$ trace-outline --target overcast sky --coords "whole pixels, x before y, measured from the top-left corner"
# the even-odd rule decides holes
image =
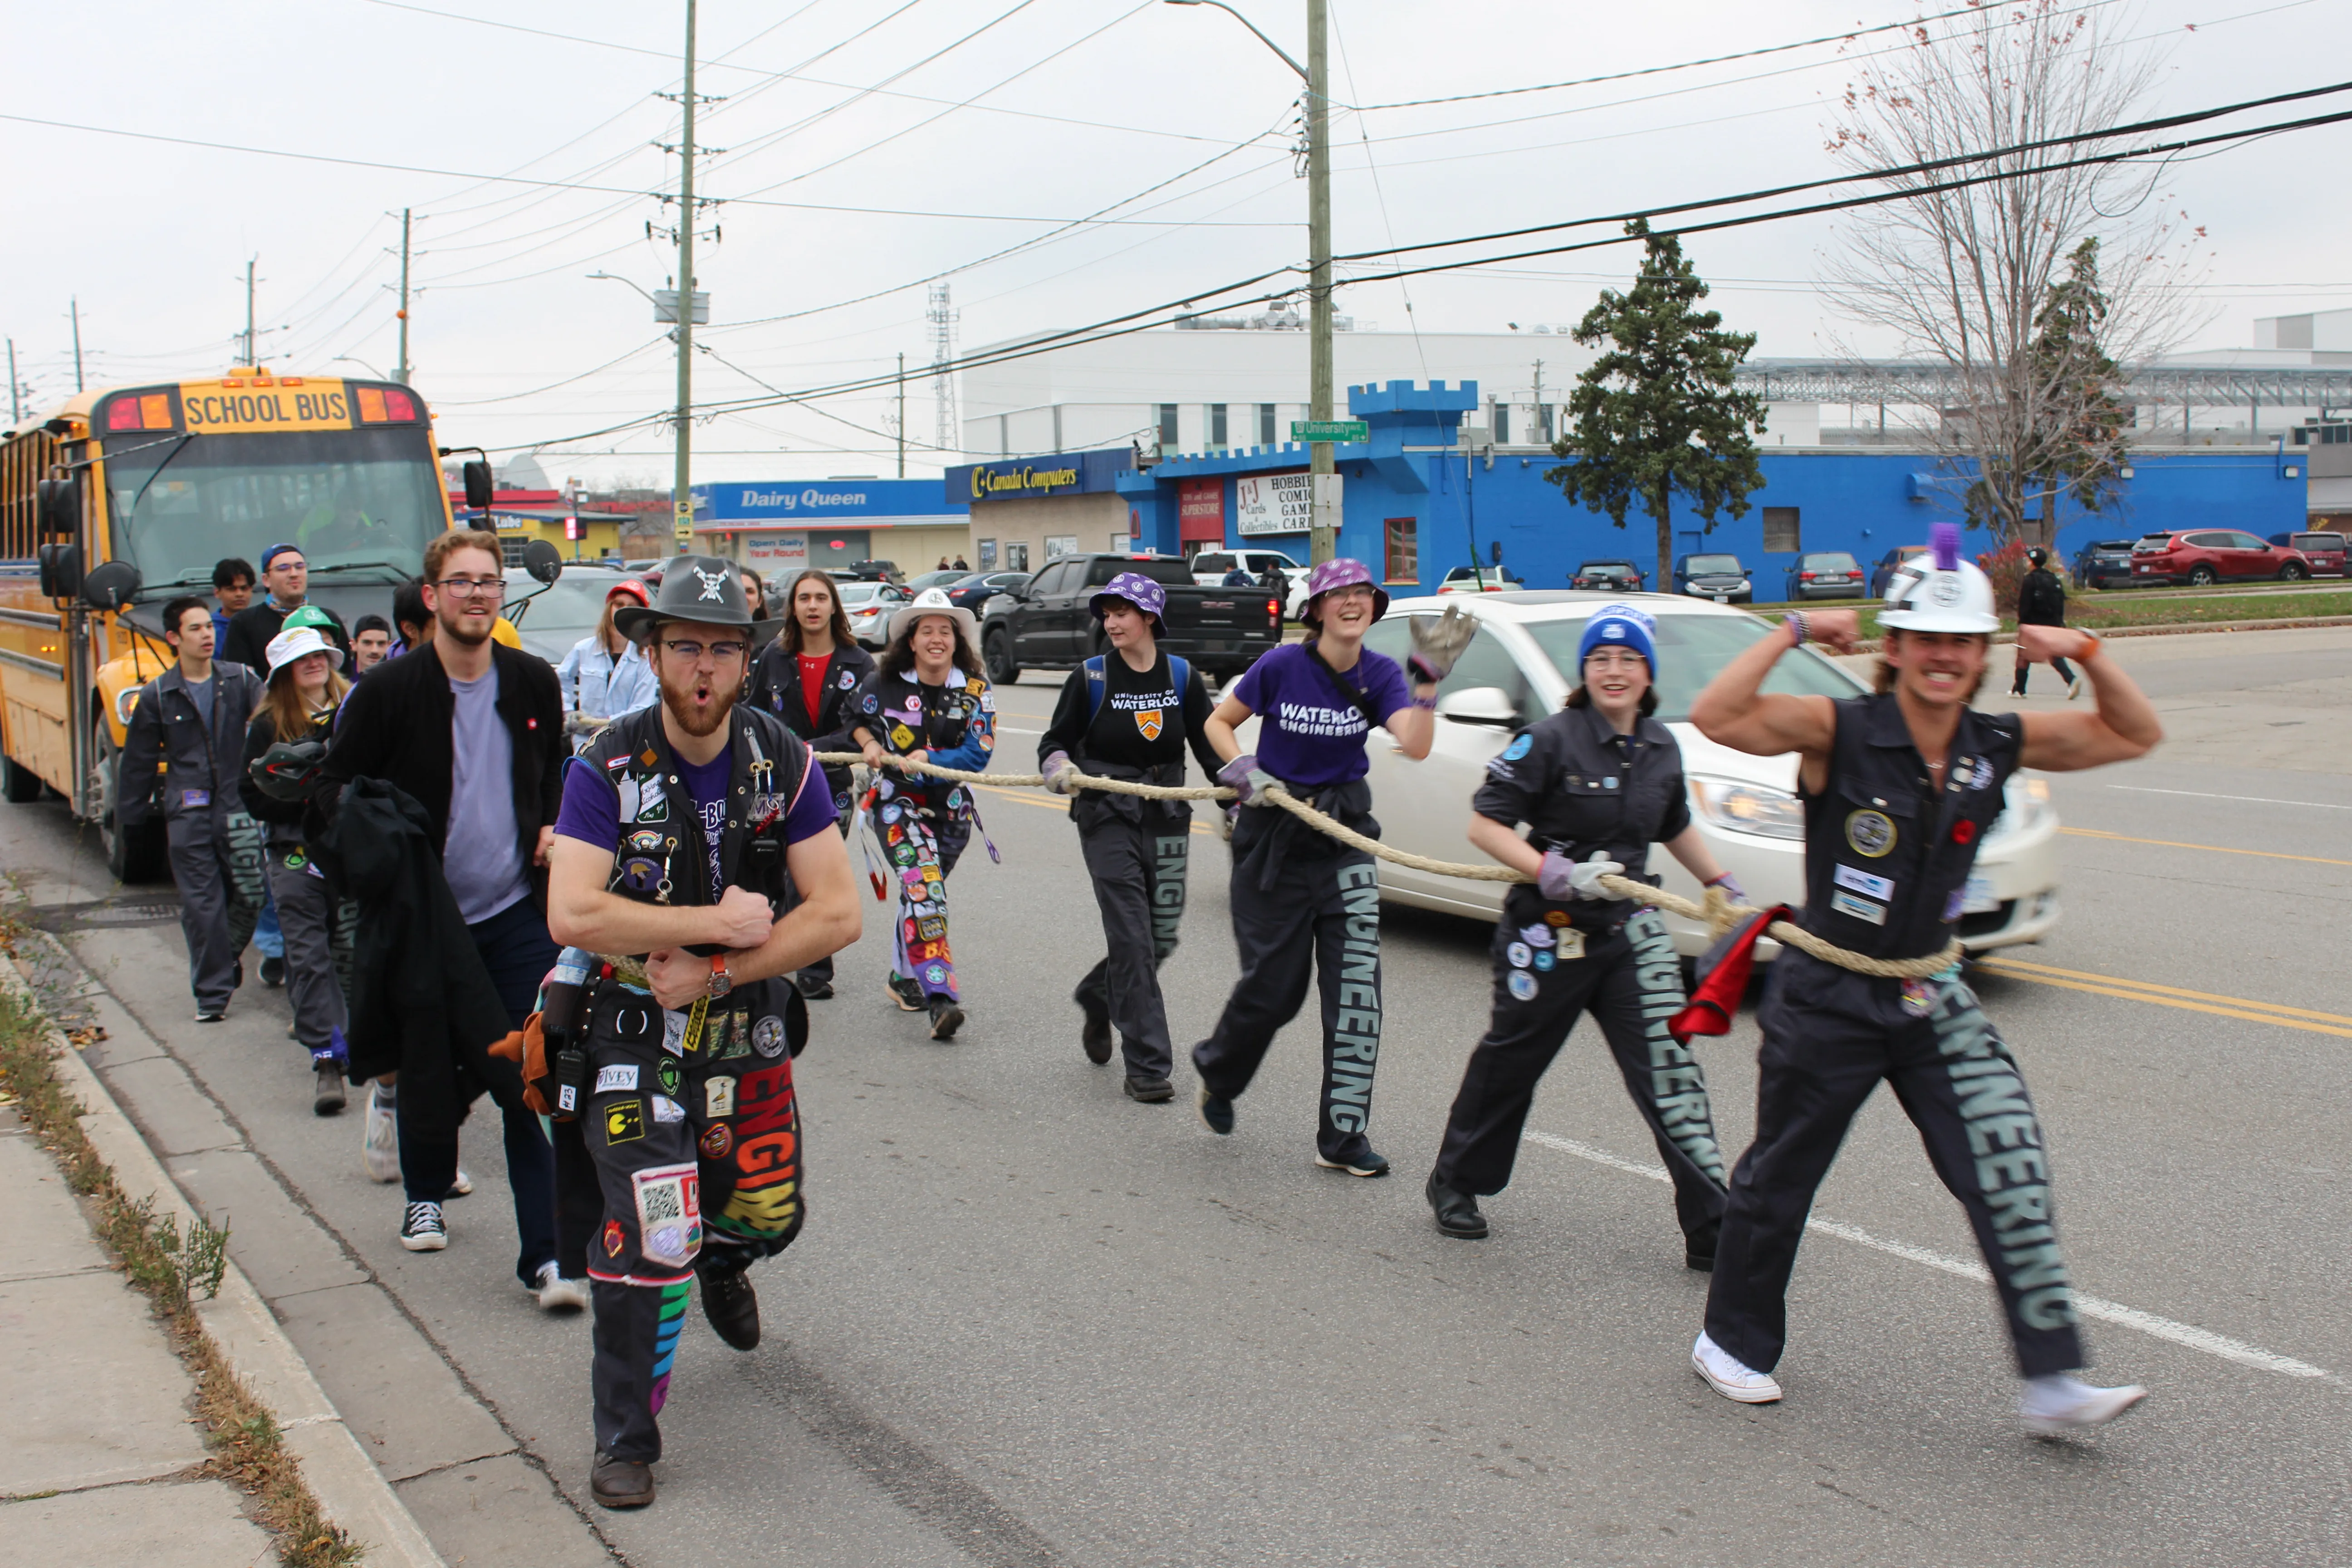
[[[47,399],[72,388],[68,299],[79,297],[85,365],[92,385],[218,373],[244,324],[244,263],[257,255],[263,360],[290,373],[391,371],[400,208],[415,210],[411,356],[446,444],[550,443],[550,474],[667,483],[670,446],[658,426],[585,441],[558,439],[645,416],[674,402],[674,360],[645,300],[599,269],[657,289],[675,268],[670,208],[643,194],[677,184],[675,105],[684,2],[245,0],[202,6],[89,0],[11,12],[8,113],[85,129],[0,121],[10,243],[0,248],[0,329],[15,341],[21,376]],[[842,302],[954,267],[961,348],[1119,314],[1304,258],[1305,191],[1287,150],[1297,79],[1224,13],[1134,0],[702,0],[699,88],[728,100],[702,111],[708,227],[697,270],[714,301],[697,400],[800,390],[929,360],[923,287]],[[1822,140],[1861,56],[1895,39],[1867,39],[1570,90],[1336,116],[1335,231],[1341,252],[1727,193],[1830,172]],[[1333,97],[1360,106],[1635,70],[1904,19],[1913,9],[1873,2],[1497,0],[1475,6],[1334,0]],[[2329,126],[2176,168],[2166,188],[2210,238],[2201,346],[2249,345],[2254,316],[2352,305],[2339,185],[2352,130]],[[2178,111],[2326,83],[2352,54],[2352,5],[2326,0],[2100,0],[2084,7],[2163,60],[2149,111]],[[1339,308],[1383,330],[1479,331],[1574,321],[1635,254],[1617,247],[1516,270],[1350,285]],[[1692,239],[1729,325],[1759,333],[1759,355],[1816,354],[1836,330],[1812,284],[1833,230],[1811,219]],[[890,472],[887,392],[719,419],[698,431],[698,480]],[[1281,46],[1304,58],[1301,0],[1236,0]],[[937,471],[928,383],[909,391],[910,472]],[[408,167],[408,173],[102,134],[109,130]],[[1122,202],[1113,216],[991,262],[980,259]],[[595,188],[496,184],[489,174]],[[1402,342],[1397,375],[1420,372]]]

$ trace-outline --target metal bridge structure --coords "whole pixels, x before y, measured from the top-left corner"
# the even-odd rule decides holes
[[[2352,362],[2341,366],[2256,366],[2151,364],[2131,369],[2118,393],[2123,402],[2143,407],[2332,409],[2352,407]],[[1748,360],[1737,373],[1737,385],[1777,402],[1950,407],[1963,401],[1957,378],[1947,365],[1934,362],[1766,359]]]

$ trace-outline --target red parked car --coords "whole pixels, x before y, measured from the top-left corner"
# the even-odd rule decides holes
[[[2133,544],[2132,580],[2135,584],[2189,584],[2203,586],[2225,580],[2276,579],[2299,582],[2312,575],[2312,563],[2301,552],[2291,547],[2272,544],[2240,530],[2208,529],[2144,535]]]
[[[2310,562],[2314,576],[2347,576],[2347,542],[2345,533],[2332,531],[2271,535],[2272,544],[2286,546],[2299,552]]]

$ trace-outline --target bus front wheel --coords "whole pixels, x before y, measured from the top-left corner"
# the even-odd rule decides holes
[[[126,827],[119,824],[114,805],[118,751],[103,720],[93,725],[91,753],[96,775],[94,794],[99,805],[96,820],[110,872],[123,885],[137,885],[163,880],[169,874],[165,825],[158,820]]]

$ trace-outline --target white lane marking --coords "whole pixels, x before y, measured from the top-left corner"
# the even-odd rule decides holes
[[[2268,797],[2255,797],[2223,794],[2109,784],[2106,787],[2137,793],[2153,793],[2182,796],[2263,804],[2278,804],[2303,807],[2352,811],[2352,805],[2289,800]]]
[[[2324,1369],[2199,1328],[2097,1298],[2077,1294],[2075,1306],[2083,1316],[2138,1330],[2152,1336],[2230,1361],[2289,1376],[2329,1379],[2334,1375]],[[1816,1217],[1807,1221],[1807,1228],[1855,1243],[1964,1279],[1990,1285],[1991,1277],[1981,1264],[1948,1257],[1903,1242],[1885,1239],[1841,1222]],[[1671,1179],[1663,1166],[1629,1160],[1580,1142],[1535,1131],[1526,1131],[1523,1139],[1626,1173],[1663,1183]]]
[[[996,733],[1037,736],[1042,736],[1045,731],[1006,725],[1001,723],[996,726]]]

